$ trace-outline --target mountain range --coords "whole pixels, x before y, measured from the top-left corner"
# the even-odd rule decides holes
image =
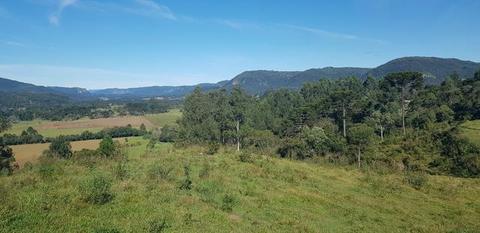
[[[450,58],[424,57],[404,57],[393,60],[374,68],[340,67],[328,67],[316,69],[311,69],[303,71],[270,71],[266,70],[246,71],[236,76],[232,79],[215,83],[206,83],[188,86],[158,86],[131,88],[127,88],[123,89],[115,88],[96,90],[89,90],[81,88],[51,87],[40,86],[16,81],[8,79],[0,78],[0,92],[7,93],[17,93],[50,94],[69,97],[77,100],[107,98],[138,98],[157,97],[180,98],[191,92],[198,86],[205,90],[211,90],[223,88],[230,89],[237,84],[251,94],[260,95],[270,90],[285,88],[290,89],[296,89],[301,87],[304,83],[317,81],[321,79],[337,79],[345,77],[357,77],[364,79],[369,76],[376,78],[380,78],[392,72],[413,71],[421,72],[425,75],[427,84],[434,85],[438,85],[450,75],[456,73],[463,79],[473,78],[475,72],[480,70],[480,63]]]

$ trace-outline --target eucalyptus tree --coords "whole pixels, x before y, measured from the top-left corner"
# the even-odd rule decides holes
[[[236,137],[237,151],[240,151],[241,143],[241,137],[240,126],[245,123],[246,119],[246,114],[249,102],[251,101],[251,99],[239,86],[235,86],[232,90],[229,102],[232,113],[233,119],[235,123]]]

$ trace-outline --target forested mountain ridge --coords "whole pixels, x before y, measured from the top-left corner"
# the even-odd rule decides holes
[[[297,89],[303,86],[304,83],[317,81],[321,79],[331,79],[333,80],[345,77],[362,77],[371,69],[365,68],[339,67],[324,67],[326,68],[312,69],[301,71],[267,71],[265,70],[249,71],[244,72],[236,76],[231,80],[225,84],[224,88],[230,89],[237,84],[251,94],[263,94],[268,91],[280,89]]]
[[[88,93],[88,89],[80,88],[56,87],[52,87],[40,86],[27,83],[21,82],[0,77],[0,91],[7,92],[23,93],[38,94],[57,94],[62,95],[73,96],[84,95]]]
[[[422,73],[427,76],[426,83],[438,85],[454,72],[461,78],[466,79],[473,77],[474,73],[480,69],[480,63],[469,61],[465,61],[453,58],[445,59],[447,58],[427,57],[404,57],[402,58],[395,59],[369,71],[366,75],[379,78],[383,77],[389,73],[398,72],[413,71]]]
[[[335,80],[340,78],[349,77],[357,77],[363,80],[369,76],[377,78],[381,78],[390,73],[411,71],[412,72],[420,72],[426,76],[426,84],[438,85],[450,75],[456,73],[462,79],[467,79],[473,77],[474,73],[480,69],[480,63],[450,58],[424,57],[403,57],[388,62],[375,68],[337,67],[329,67],[314,69],[310,69],[303,71],[280,71],[262,70],[246,71],[241,73],[230,80],[227,80],[216,83],[206,83],[194,85],[176,86],[156,86],[132,88],[114,88],[95,90],[88,90],[81,88],[47,87],[41,86],[0,78],[0,91],[9,92],[47,93],[63,95],[77,99],[97,99],[101,97],[112,98],[130,98],[163,97],[181,98],[190,93],[198,86],[205,90],[224,89],[232,89],[233,86],[238,85],[251,94],[262,95],[269,91],[280,89],[299,89],[306,83],[317,81],[323,79]]]

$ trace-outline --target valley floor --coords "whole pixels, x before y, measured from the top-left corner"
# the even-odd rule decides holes
[[[234,152],[223,151],[213,156],[203,154],[201,148],[180,149],[168,144],[157,145],[152,151],[146,151],[146,140],[136,138],[128,140],[126,147],[128,161],[125,168],[120,169],[120,161],[105,159],[63,160],[42,159],[38,164],[23,169],[8,177],[0,177],[0,232],[162,232],[254,232],[480,232],[480,180],[435,176],[428,176],[428,182],[418,190],[406,184],[401,174],[382,174],[345,168],[259,156],[248,162],[242,162]],[[96,176],[106,177],[112,184],[112,200],[104,204],[93,204],[85,202],[80,196],[79,186]],[[186,180],[191,180],[191,189],[179,189]],[[184,167],[189,167],[189,179],[185,174]]]

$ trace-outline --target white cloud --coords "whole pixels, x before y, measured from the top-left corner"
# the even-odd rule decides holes
[[[158,15],[164,18],[172,20],[176,20],[176,16],[174,14],[167,6],[161,5],[152,0],[134,0],[140,5],[141,5],[143,9],[132,9],[135,11],[142,13],[150,14],[154,15]]]
[[[60,24],[60,20],[64,9],[77,3],[78,0],[59,0],[57,4],[57,10],[48,17],[50,23],[56,26],[57,26]]]
[[[356,35],[340,33],[325,30],[316,28],[302,26],[286,24],[282,24],[281,26],[285,27],[299,31],[307,32],[313,34],[324,37],[328,37],[336,39],[349,40],[354,40],[371,42],[379,44],[388,44],[388,42],[381,40],[368,38],[364,38]]]
[[[241,30],[242,29],[259,29],[260,27],[260,25],[254,23],[239,21],[224,19],[217,19],[219,20],[214,20],[215,23],[229,27],[233,29]]]
[[[19,47],[28,47],[25,44],[17,41],[12,41],[0,40],[0,43],[8,46]]]

